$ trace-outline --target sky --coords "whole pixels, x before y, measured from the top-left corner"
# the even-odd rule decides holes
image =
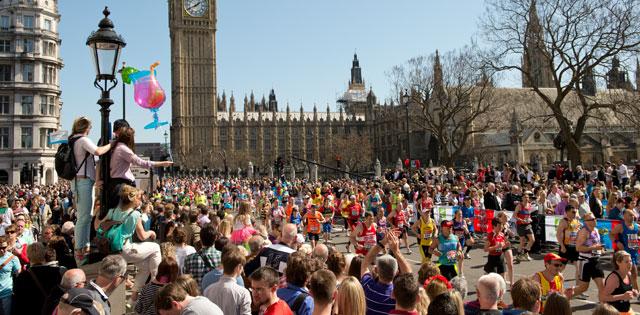
[[[228,97],[233,93],[238,111],[242,108],[242,98],[253,91],[258,101],[274,88],[281,111],[289,104],[292,110],[299,111],[301,104],[305,111],[311,111],[314,105],[324,112],[328,104],[332,111],[336,110],[336,100],[347,88],[353,54],[357,53],[367,89],[371,87],[380,101],[390,98],[391,86],[387,74],[394,65],[401,64],[413,57],[454,50],[467,44],[479,36],[478,23],[484,9],[484,0],[404,0],[400,1],[378,0],[334,0],[312,1],[288,0],[222,0],[217,3],[218,20],[216,37],[218,94],[225,91]],[[74,118],[83,115],[89,116],[96,126],[90,136],[96,141],[99,137],[100,109],[96,102],[101,94],[93,85],[95,74],[86,43],[87,36],[97,28],[104,6],[109,6],[115,29],[127,42],[120,60],[139,69],[147,68],[155,61],[160,61],[157,78],[167,94],[167,100],[159,112],[160,120],[171,121],[171,74],[167,0],[59,0],[61,51],[64,67],[60,74],[63,106],[62,115],[62,129],[69,130]],[[126,85],[126,117],[136,130],[136,142],[164,142],[164,131],[169,130],[168,126],[153,130],[144,130],[143,126],[152,121],[152,113],[134,104],[132,86]],[[111,108],[111,121],[122,117],[122,82],[111,92],[115,103]]]

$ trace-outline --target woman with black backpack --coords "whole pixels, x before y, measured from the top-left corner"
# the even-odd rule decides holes
[[[74,153],[75,165],[78,165],[75,178],[71,182],[71,188],[73,192],[77,219],[75,227],[74,245],[76,261],[79,263],[83,261],[90,248],[90,240],[91,218],[93,211],[94,191],[94,187],[96,175],[96,167],[95,156],[99,156],[106,153],[110,150],[111,145],[97,146],[88,136],[92,126],[90,120],[83,116],[73,121],[72,134],[68,142]]]

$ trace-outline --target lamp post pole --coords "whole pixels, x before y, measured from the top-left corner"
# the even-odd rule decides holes
[[[411,148],[409,118],[409,106],[410,98],[408,93],[406,88],[402,97],[405,104],[406,127],[407,147],[409,164],[408,167],[410,173],[411,171],[412,165]]]
[[[122,85],[122,119],[125,120],[126,120],[126,87],[124,83]],[[124,70],[126,66],[126,62],[122,62],[122,67],[118,72],[118,73],[122,73]]]
[[[91,33],[87,40],[86,44],[90,48],[96,72],[94,86],[101,91],[101,98],[96,102],[100,106],[101,118],[101,140],[99,145],[106,145],[110,139],[110,124],[109,120],[110,110],[110,106],[114,103],[110,96],[110,92],[117,84],[116,73],[116,69],[121,50],[126,44],[120,35],[115,32],[113,23],[109,18],[110,12],[106,6],[103,11],[104,17],[99,23],[99,29]],[[103,219],[107,212],[108,198],[114,196],[108,196],[110,187],[109,182],[109,163],[107,154],[100,155],[100,171],[102,182],[102,189],[100,201],[100,211],[99,218]]]

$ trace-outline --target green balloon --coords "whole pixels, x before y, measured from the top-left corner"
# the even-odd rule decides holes
[[[131,84],[131,80],[129,76],[134,73],[138,72],[139,70],[133,67],[127,66],[128,67],[124,67],[121,72],[122,79],[125,84]]]

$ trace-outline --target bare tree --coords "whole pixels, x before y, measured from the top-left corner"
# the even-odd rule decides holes
[[[439,142],[441,155],[441,162],[448,166],[452,166],[457,159],[471,148],[474,135],[496,127],[498,116],[490,113],[497,107],[493,96],[494,90],[491,78],[491,74],[483,69],[479,51],[475,47],[467,46],[461,49],[444,54],[441,61],[438,52],[433,55],[416,57],[411,59],[402,65],[395,66],[389,74],[394,91],[398,96],[406,89],[410,97],[411,123],[419,126],[431,134]]]
[[[595,92],[596,80],[605,76],[614,57],[624,58],[638,52],[640,41],[639,4],[638,0],[487,0],[488,8],[482,22],[484,36],[492,46],[489,66],[498,71],[514,71],[522,75],[524,85],[530,87],[541,100],[545,108],[537,114],[541,117],[549,117],[555,120],[565,142],[569,159],[576,165],[581,162],[580,140],[588,121],[599,116],[601,111],[615,111],[627,105],[635,106],[622,98]]]
[[[348,166],[350,171],[355,171],[362,170],[372,164],[373,146],[368,137],[360,135],[354,132],[350,132],[352,133],[336,135],[333,139],[333,146],[331,147],[329,156],[335,159],[339,159],[343,167]]]

